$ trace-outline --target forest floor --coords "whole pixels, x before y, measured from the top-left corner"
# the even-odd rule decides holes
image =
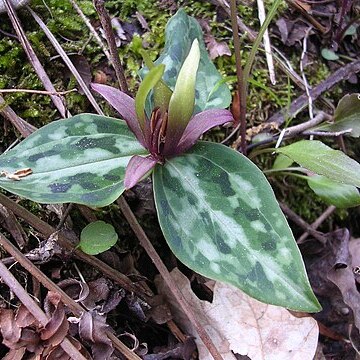
[[[106,207],[94,209],[75,204],[53,205],[39,204],[0,190],[0,251],[2,264],[16,277],[11,287],[7,282],[0,283],[0,324],[2,341],[0,356],[5,359],[68,359],[65,340],[86,358],[103,359],[192,359],[198,357],[197,347],[193,323],[185,318],[179,306],[171,305],[171,291],[164,286],[155,261],[144,248],[144,238],[139,229],[140,224],[169,271],[178,268],[186,277],[173,273],[177,283],[187,289],[184,296],[197,315],[201,300],[209,304],[216,299],[223,306],[221,296],[232,296],[218,288],[217,296],[206,279],[187,268],[172,254],[161,232],[153,199],[151,180],[147,179],[123,194],[127,203],[120,200]],[[230,329],[235,323],[220,322],[227,317],[220,312],[203,325],[225,359],[310,359],[309,352],[316,359],[350,360],[359,358],[360,346],[360,295],[358,291],[360,256],[360,224],[358,207],[341,209],[328,204],[315,195],[301,178],[269,175],[268,178],[287,218],[302,253],[312,287],[324,310],[315,314],[273,312],[263,324],[256,318],[257,335],[246,337],[246,317],[239,319],[238,330]],[[307,121],[320,110],[331,116],[343,95],[359,92],[360,75],[360,3],[356,0],[287,0],[282,3],[268,29],[275,66],[272,73],[263,50],[258,50],[251,73],[247,104],[247,135],[248,155],[263,170],[272,168],[274,157],[258,151],[257,141],[263,141],[287,127]],[[20,25],[56,91],[62,92],[62,98],[39,93],[46,87],[34,70],[35,60],[27,57],[13,24],[4,10],[0,17],[0,154],[12,147],[36,129],[70,114],[95,113],[96,109],[79,87],[73,75],[30,13],[28,7],[17,10]],[[199,1],[141,0],[108,0],[105,5],[111,17],[117,47],[131,94],[135,94],[140,82],[138,72],[142,65],[141,49],[145,48],[155,61],[164,47],[166,22],[181,7],[199,21],[210,57],[229,85],[233,96],[231,108],[235,118],[239,117],[235,59],[229,5],[226,0]],[[107,46],[97,11],[90,0],[34,0],[29,5],[53,33],[87,85],[93,82],[117,86],[116,74],[106,55]],[[119,239],[114,247],[96,256],[88,255],[76,248],[82,228],[98,219],[113,225]],[[238,3],[238,20],[242,60],[244,66],[260,27],[257,1],[245,0]],[[357,139],[340,134],[322,140],[333,148],[340,149],[360,162],[360,147]],[[240,134],[232,128],[213,129],[204,139],[223,143],[240,151]],[[340,286],[329,280],[329,273],[335,267],[349,269]],[[291,344],[289,323],[297,321],[302,346]],[[117,112],[96,95],[97,104],[107,116],[118,117]],[[246,305],[239,306],[236,311],[246,312]],[[265,2],[267,12],[274,1]],[[302,107],[296,101],[306,96]],[[32,315],[25,309],[36,306]],[[137,220],[132,219],[127,202]],[[51,324],[45,325],[47,317],[51,317]],[[232,338],[224,340],[230,330]],[[10,91],[16,89],[33,91]]]

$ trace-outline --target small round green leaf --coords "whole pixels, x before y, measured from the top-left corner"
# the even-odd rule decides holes
[[[339,59],[339,56],[332,50],[330,49],[324,48],[321,50],[321,54],[323,58],[330,61],[334,61]]]
[[[111,248],[117,242],[118,236],[113,226],[102,221],[98,221],[88,224],[82,231],[80,237],[80,241],[78,247],[85,253],[89,255],[96,255],[105,251]]]

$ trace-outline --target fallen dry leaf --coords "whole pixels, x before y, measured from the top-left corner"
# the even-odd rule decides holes
[[[296,318],[283,308],[264,304],[251,298],[239,290],[229,285],[220,283],[215,283],[213,302],[209,303],[198,299],[191,289],[189,281],[178,269],[174,269],[171,274],[188,303],[211,338],[218,350],[225,360],[236,359],[234,353],[247,356],[254,360],[308,360],[312,360],[316,351],[318,340],[318,327],[316,322],[312,317]],[[182,328],[195,337],[199,352],[199,358],[203,360],[212,359],[210,355],[189,322],[179,310],[179,306],[174,299],[168,297],[175,320]],[[170,292],[162,282],[160,278],[156,278],[156,282],[159,292],[168,296]]]
[[[213,35],[206,35],[204,38],[208,51],[209,51],[210,59],[214,60],[215,58],[220,57],[225,55],[230,56],[231,56],[231,52],[229,46],[224,42],[218,42]]]

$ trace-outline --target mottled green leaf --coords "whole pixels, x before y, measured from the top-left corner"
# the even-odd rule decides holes
[[[82,231],[80,237],[80,241],[78,247],[85,253],[91,255],[96,255],[106,251],[116,244],[118,236],[113,226],[102,221],[96,221],[87,225]]]
[[[310,287],[300,253],[284,216],[281,211],[270,186],[263,174],[250,160],[233,150],[218,144],[199,142],[189,152],[167,161],[164,166],[157,165],[153,174],[155,200],[160,224],[166,239],[172,251],[188,267],[210,278],[232,284],[255,298],[267,303],[283,306],[295,310],[314,312],[320,310],[319,305]]]
[[[327,203],[335,206],[341,208],[347,208],[356,206],[360,205],[360,195],[358,189],[354,186],[346,184],[342,184],[329,179],[323,176],[317,175],[306,177],[309,187],[322,199]]]
[[[146,150],[140,145],[124,121],[90,114],[82,114],[63,120],[55,121],[36,131],[13,149],[0,156],[0,171],[12,174],[17,171],[26,168],[32,169],[32,174],[23,178],[19,181],[9,179],[4,176],[0,177],[0,187],[16,194],[41,203],[59,203],[72,202],[84,204],[91,206],[105,206],[114,201],[124,190],[123,181],[126,167],[132,155],[137,154],[146,154]]]
[[[197,38],[200,46],[201,56],[199,67],[197,75],[195,109],[194,114],[206,109],[215,108],[226,108],[230,105],[231,99],[231,95],[227,85],[223,83],[219,84],[222,78],[209,57],[203,40],[202,31],[200,26],[196,19],[187,15],[183,9],[180,9],[169,21],[166,27],[165,32],[166,41],[164,50],[159,58],[155,62],[155,64],[165,64],[166,68],[163,79],[168,86],[173,90],[175,86],[176,80],[181,67],[190,50],[193,41]],[[143,69],[140,76],[144,76],[145,72]]]
[[[336,132],[343,131],[351,129],[351,132],[344,134],[353,137],[360,137],[360,93],[355,93],[350,95],[346,95],[340,100],[338,105],[335,111],[333,123],[327,123],[316,127],[311,130],[327,131],[332,132]]]
[[[342,152],[331,148],[319,141],[302,140],[294,143],[290,145],[278,148],[275,151],[283,154],[289,157],[302,166],[317,174],[322,175],[328,178],[341,183],[348,184],[360,187],[360,164],[346,155]]]

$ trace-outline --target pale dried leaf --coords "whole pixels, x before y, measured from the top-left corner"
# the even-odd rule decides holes
[[[176,283],[199,320],[210,336],[218,350],[225,360],[235,359],[234,353],[248,356],[253,360],[308,360],[312,360],[316,350],[318,339],[318,327],[316,322],[312,317],[296,318],[283,308],[264,304],[251,298],[232,286],[220,283],[215,283],[213,303],[199,300],[192,291],[188,280],[178,269],[174,269],[171,274]],[[187,319],[182,321],[179,312],[180,307],[174,299],[168,299],[172,306],[172,312],[177,322],[182,327],[190,334],[196,337],[200,360],[206,360],[212,358]],[[170,293],[158,278],[157,285],[160,293],[166,295]]]
[[[204,37],[210,57],[212,60],[218,57],[220,57],[224,55],[231,56],[231,52],[229,46],[224,42],[218,42],[215,38],[215,37],[210,34],[209,34]]]

